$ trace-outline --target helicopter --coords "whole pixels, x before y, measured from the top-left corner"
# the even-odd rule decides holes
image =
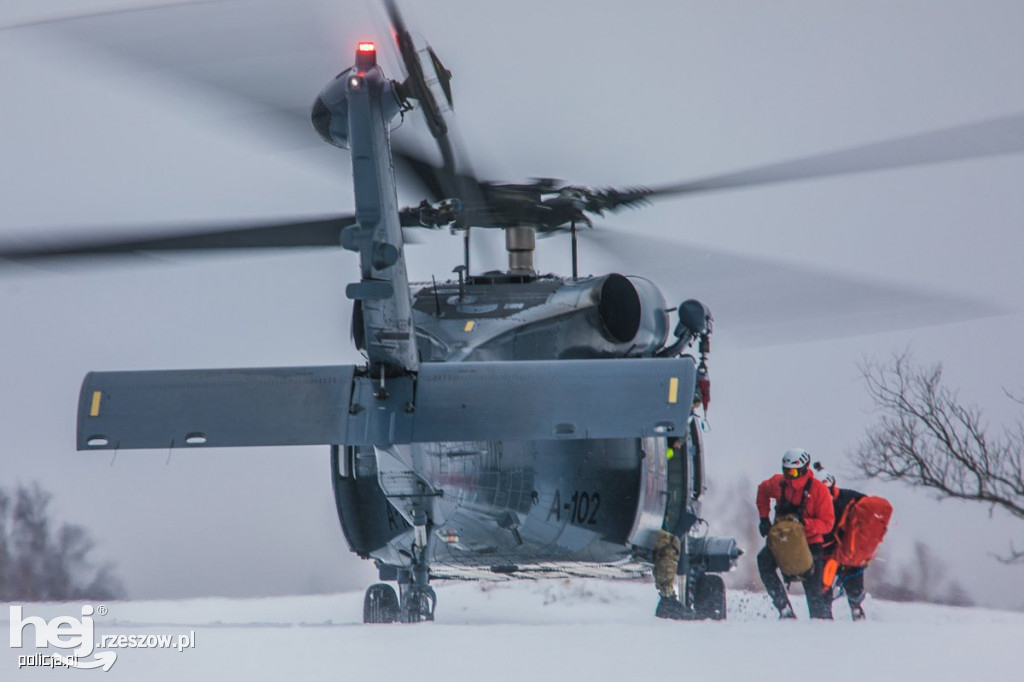
[[[533,268],[534,235],[563,230],[574,234],[594,215],[666,196],[717,187],[715,181],[646,188],[596,190],[541,180],[530,183],[484,183],[457,171],[420,62],[406,59],[402,21],[390,7],[408,77],[395,83],[377,75],[374,45],[357,49],[355,66],[330,84],[313,105],[313,127],[332,144],[352,147],[356,207],[354,216],[146,240],[84,245],[48,251],[6,251],[14,259],[54,255],[243,247],[338,246],[358,253],[363,278],[350,286],[355,344],[368,355],[366,367],[91,374],[81,392],[79,446],[85,450],[314,443],[331,446],[336,500],[345,535],[355,552],[377,561],[382,580],[398,580],[401,598],[376,585],[367,592],[367,620],[432,620],[436,599],[428,581],[447,577],[642,574],[651,531],[664,524],[666,497],[682,505],[675,515],[697,517],[703,486],[703,454],[693,397],[707,404],[706,354],[712,329],[709,308],[690,300],[671,310],[650,281],[616,274],[593,278],[541,276]],[[476,228],[505,229],[510,268],[504,272],[474,274],[464,261],[458,280],[410,288],[405,279],[402,228],[451,228],[467,237]],[[399,210],[388,173],[387,125],[370,129],[354,101],[361,86],[394,107],[396,116],[414,100],[433,127],[443,160],[436,168],[408,153],[403,160],[431,191],[433,201]],[[727,569],[737,554],[731,538],[692,539],[680,571],[717,601],[719,589],[707,574]],[[688,447],[680,496],[667,489],[666,441],[671,434],[685,434]],[[443,91],[451,77],[432,50],[428,60]],[[763,176],[719,182],[718,186],[769,181]],[[615,404],[580,396],[616,395]],[[700,357],[679,354],[694,345]],[[670,313],[680,320],[670,333]],[[705,606],[692,595],[695,611]]]

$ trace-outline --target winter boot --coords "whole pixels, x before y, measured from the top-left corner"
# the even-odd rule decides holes
[[[675,596],[667,597],[660,598],[655,615],[659,618],[680,620],[686,619],[688,615],[685,607]]]
[[[858,604],[859,605],[851,605],[851,612],[853,621],[859,621],[866,620],[866,615],[862,607]]]
[[[786,604],[783,608],[779,609],[779,620],[795,619],[797,618],[790,604]]]

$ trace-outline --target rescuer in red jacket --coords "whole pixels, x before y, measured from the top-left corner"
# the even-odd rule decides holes
[[[825,535],[833,530],[834,514],[831,494],[825,484],[815,478],[810,468],[811,456],[804,449],[791,449],[784,453],[782,460],[783,473],[772,476],[758,485],[756,504],[760,518],[759,531],[762,537],[766,537],[772,525],[770,519],[770,502],[775,501],[775,517],[793,513],[800,519],[813,559],[813,566],[808,573],[798,576],[785,576],[787,580],[800,579],[803,585],[811,618],[831,619],[831,611],[821,588],[823,562],[822,544]],[[757,556],[758,568],[763,582],[782,620],[796,617],[781,579],[775,557],[766,545]]]
[[[834,583],[840,585],[840,594],[845,592],[853,621],[865,620],[866,616],[862,606],[865,596],[864,574],[867,566],[840,567],[834,577]],[[837,527],[847,507],[866,496],[862,493],[851,489],[839,489],[834,475],[824,470],[819,461],[812,466],[816,472],[816,478],[824,483],[829,490],[833,500],[835,523]],[[823,554],[826,564],[836,551],[836,526],[824,537]],[[834,597],[834,584],[828,584],[824,591],[827,609],[831,612]]]

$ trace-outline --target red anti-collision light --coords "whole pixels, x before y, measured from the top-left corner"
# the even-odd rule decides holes
[[[374,42],[360,42],[357,47],[356,58],[356,67],[362,70],[370,69],[376,65],[376,51]]]

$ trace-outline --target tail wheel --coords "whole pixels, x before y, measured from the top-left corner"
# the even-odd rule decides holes
[[[697,579],[694,595],[694,606],[697,617],[701,619],[726,620],[726,592],[724,582],[720,576],[711,574],[704,574]]]
[[[384,583],[377,583],[367,589],[364,599],[363,623],[392,623],[399,619],[399,599],[393,587]]]

